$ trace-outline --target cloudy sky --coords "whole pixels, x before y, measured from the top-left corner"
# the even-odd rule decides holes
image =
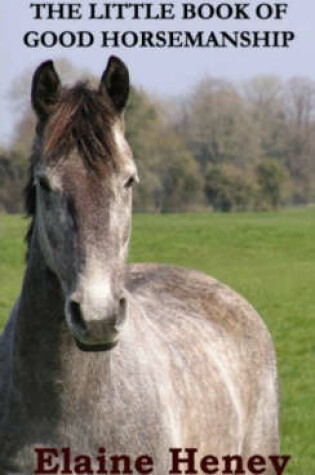
[[[12,0],[1,2],[0,11],[0,33],[1,37],[0,50],[1,69],[0,90],[0,145],[8,144],[14,130],[14,125],[18,116],[9,97],[10,88],[16,79],[27,69],[35,69],[40,62],[47,59],[62,58],[68,59],[75,65],[100,75],[110,54],[117,54],[128,64],[133,83],[160,95],[169,96],[185,93],[201,78],[207,75],[223,77],[237,81],[261,74],[274,74],[285,78],[298,75],[307,76],[315,79],[315,30],[314,26],[315,0],[288,0],[288,12],[283,20],[220,20],[216,19],[183,21],[179,19],[183,1],[174,0],[177,19],[165,21],[133,20],[129,19],[117,21],[95,20],[86,20],[88,0],[66,1],[70,3],[78,3],[82,5],[83,18],[79,20],[34,20],[34,7],[30,9],[31,0]],[[196,49],[179,49],[101,48],[100,43],[100,31],[105,30],[135,31],[146,30],[184,30],[192,31],[251,30],[293,30],[297,37],[289,49],[216,49],[212,48]],[[44,32],[48,30],[56,32],[86,30],[93,32],[96,44],[90,48],[62,48],[58,46],[51,48],[28,48],[23,43],[24,34],[28,31]],[[251,13],[262,0],[247,0]],[[98,8],[102,8],[103,1],[94,1]],[[207,1],[214,5],[219,5],[219,0]],[[199,5],[203,0],[191,0],[194,4]],[[264,0],[271,5],[278,3],[273,0]],[[225,0],[225,3],[234,4],[233,0]],[[150,0],[156,5],[158,1]]]

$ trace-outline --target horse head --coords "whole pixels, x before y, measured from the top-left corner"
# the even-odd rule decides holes
[[[37,239],[46,266],[58,279],[63,296],[66,322],[80,348],[93,351],[113,348],[119,338],[119,330],[126,318],[128,304],[124,286],[124,265],[127,255],[131,224],[132,186],[137,179],[137,172],[130,148],[124,136],[124,112],[129,92],[129,77],[128,70],[122,61],[115,57],[111,57],[100,81],[98,88],[93,90],[83,83],[79,83],[72,88],[63,88],[51,60],[41,64],[34,74],[32,86],[32,104],[38,118],[37,131],[32,162],[33,222],[31,236]]]

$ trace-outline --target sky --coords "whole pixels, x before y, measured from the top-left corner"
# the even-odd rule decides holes
[[[43,61],[49,59],[66,58],[78,67],[100,76],[105,68],[109,55],[115,54],[124,60],[129,68],[132,83],[158,95],[169,97],[184,94],[190,91],[199,80],[206,76],[220,77],[236,81],[245,80],[257,75],[276,75],[285,79],[294,76],[307,76],[315,80],[315,60],[314,56],[315,36],[314,20],[315,16],[315,0],[287,0],[288,6],[287,13],[282,20],[259,20],[252,15],[251,20],[224,20],[216,18],[207,20],[197,19],[186,21],[180,20],[182,4],[187,0],[174,0],[176,17],[172,20],[87,20],[88,0],[67,0],[68,3],[80,3],[84,17],[80,20],[34,19],[35,8],[30,6],[33,2],[29,0],[1,1],[0,12],[0,146],[8,145],[14,133],[14,127],[18,119],[19,115],[10,96],[11,85],[27,70],[34,70]],[[102,30],[136,31],[175,30],[206,31],[263,30],[285,30],[294,31],[296,38],[288,49],[240,49],[228,48],[224,49],[204,48],[179,49],[163,48],[105,48],[100,46],[99,35]],[[23,44],[23,37],[27,31],[52,32],[88,30],[94,34],[95,44],[90,48],[62,48],[62,46],[29,48]],[[196,5],[206,2],[215,6],[220,3],[227,3],[233,6],[235,2],[231,0],[190,0]],[[273,0],[246,0],[252,13],[259,3],[275,4],[280,2]],[[94,0],[100,13],[104,1]],[[150,0],[155,8],[159,1]]]

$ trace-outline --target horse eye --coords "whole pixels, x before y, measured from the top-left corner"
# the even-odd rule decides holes
[[[39,176],[38,179],[39,187],[40,185],[41,189],[47,192],[51,191],[51,187],[49,181],[47,177],[43,175],[44,176]]]
[[[127,189],[132,187],[135,181],[135,177],[134,176],[130,176],[126,181],[124,185],[125,186],[123,187]]]

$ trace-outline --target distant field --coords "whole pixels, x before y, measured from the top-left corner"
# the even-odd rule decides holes
[[[259,311],[269,326],[275,342],[279,366],[282,400],[281,405],[282,425],[282,453],[291,454],[293,458],[284,474],[305,475],[315,475],[315,209],[259,214],[222,214],[138,215],[134,216],[133,236],[130,257],[131,261],[154,261],[175,264],[201,270],[218,278],[243,294]],[[20,288],[24,264],[24,250],[23,237],[27,222],[20,217],[0,216],[0,328],[3,326]]]

